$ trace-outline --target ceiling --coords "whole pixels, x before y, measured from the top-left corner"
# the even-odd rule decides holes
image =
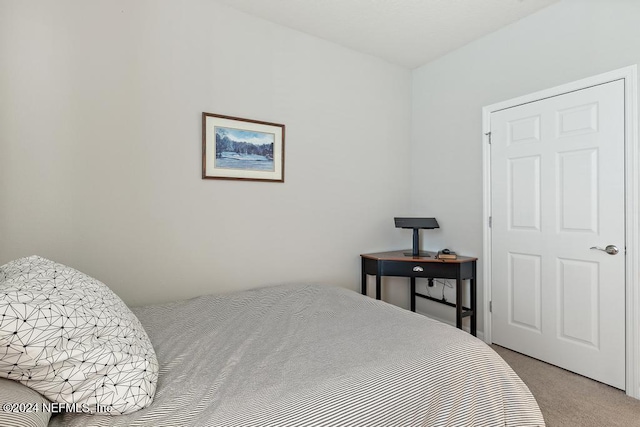
[[[418,67],[468,43],[537,11],[560,0],[217,0],[222,3],[255,16],[338,44],[361,52],[373,55],[410,69]]]

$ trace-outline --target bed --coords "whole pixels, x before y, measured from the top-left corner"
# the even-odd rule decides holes
[[[353,291],[328,285],[282,285],[222,295],[211,295],[173,303],[132,308],[153,343],[159,366],[157,385],[153,402],[146,408],[124,415],[102,415],[75,413],[61,413],[50,418],[49,426],[440,426],[543,426],[544,421],[536,402],[527,387],[502,359],[486,344],[465,332],[423,316],[359,294]]]

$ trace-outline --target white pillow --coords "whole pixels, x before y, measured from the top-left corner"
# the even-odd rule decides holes
[[[149,405],[154,397],[158,374],[158,362],[150,341],[140,322],[119,297],[102,283],[74,269],[37,256],[32,256],[9,262],[0,268],[0,376],[18,381],[42,394],[51,401],[69,404],[68,409],[72,411],[119,415],[133,412]]]

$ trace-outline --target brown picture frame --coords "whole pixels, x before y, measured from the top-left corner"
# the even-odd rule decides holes
[[[285,138],[285,125],[281,124],[203,112],[202,117],[202,179],[244,180],[249,181],[284,182]]]

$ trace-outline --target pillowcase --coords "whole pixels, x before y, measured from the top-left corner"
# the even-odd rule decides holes
[[[49,411],[44,410],[50,402],[37,392],[17,382],[0,378],[0,411],[0,427],[47,427],[51,414]]]
[[[158,377],[158,362],[152,345],[141,323],[117,295],[102,283],[74,269],[37,256],[32,256],[9,262],[0,268],[0,376],[17,381],[37,391],[53,402],[69,403],[68,411],[117,415],[130,413],[152,404]]]

